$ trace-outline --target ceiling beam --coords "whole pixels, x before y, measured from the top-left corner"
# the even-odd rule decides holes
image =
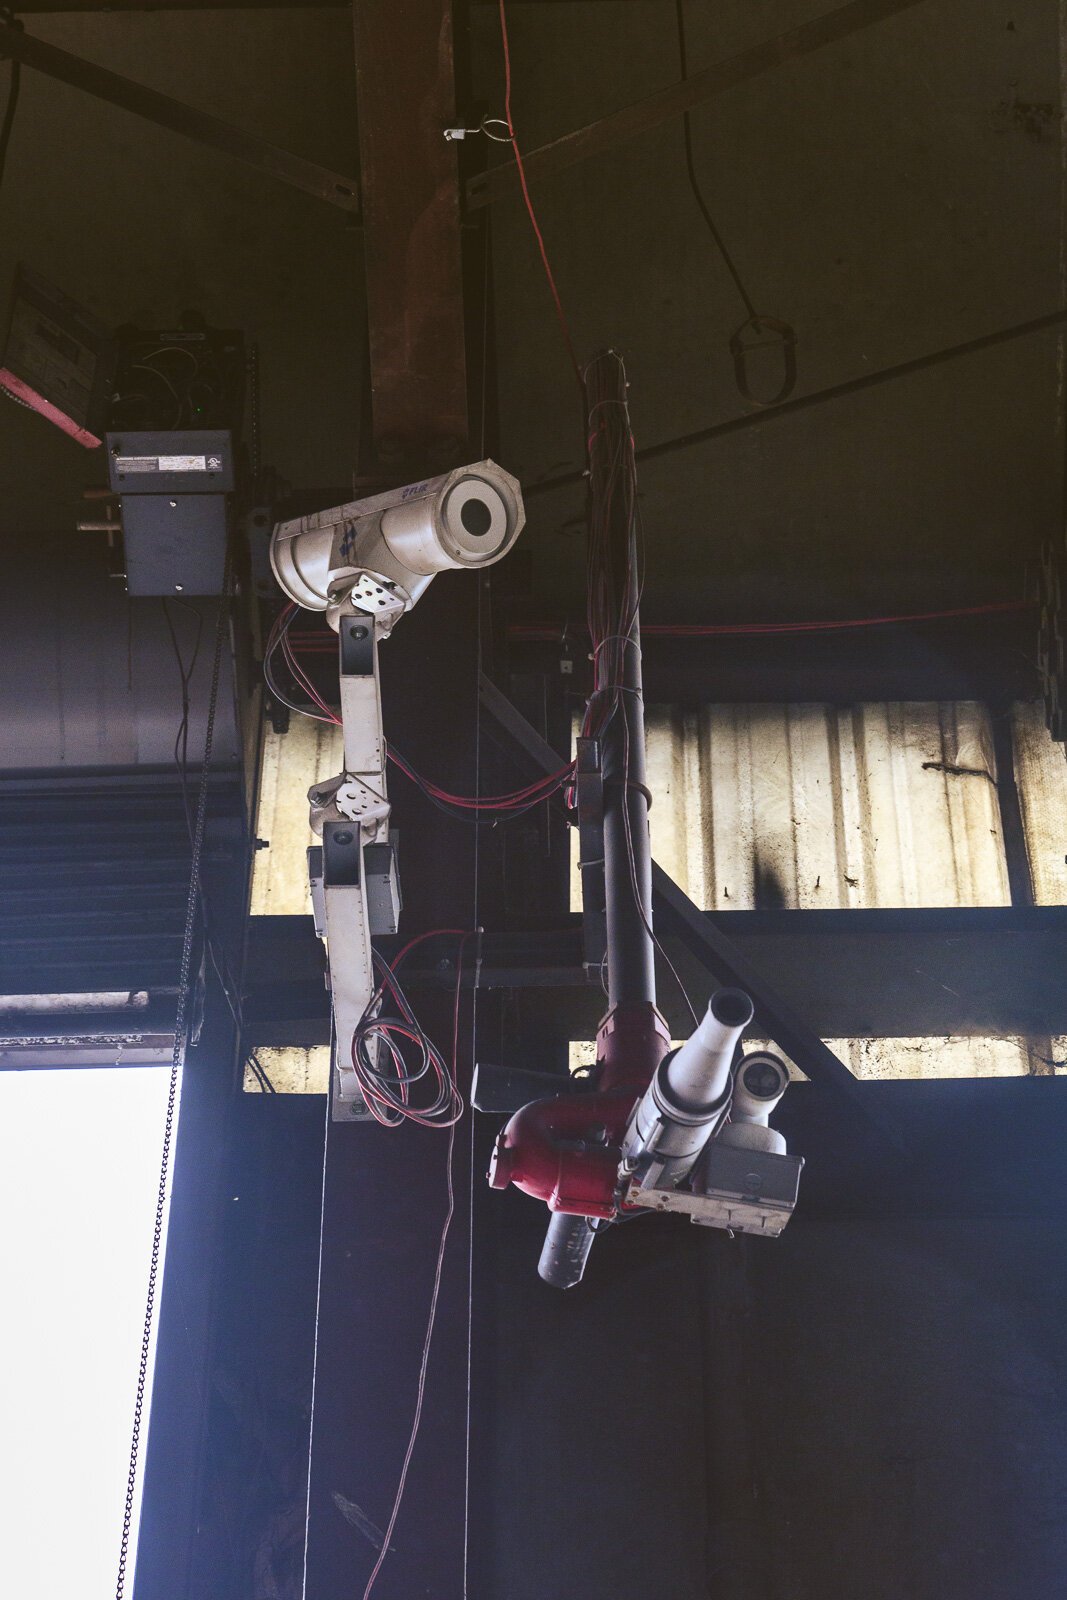
[[[745,961],[774,974],[776,988],[822,1038],[1059,1037],[1067,1033],[1067,993],[1060,977],[1067,962],[1067,908],[966,907],[813,911],[791,910],[696,913],[706,928],[729,940]],[[250,1043],[311,1045],[330,1041],[329,997],[324,987],[322,950],[309,917],[263,916],[250,919],[245,1001]],[[605,1004],[598,980],[582,966],[580,915],[571,914],[552,930],[484,932],[478,947],[477,988],[525,993],[542,1018],[544,1029],[560,1038],[593,1038]],[[453,988],[456,975],[450,952],[434,946],[411,954],[405,979],[412,991]],[[677,1037],[692,1025],[672,986],[665,985],[661,1005]],[[462,978],[465,989],[476,985],[473,962]],[[673,960],[677,950],[665,919],[663,928]]]
[[[293,154],[217,118],[24,33],[20,28],[0,21],[0,59],[7,58],[114,105],[235,159],[352,214],[359,211],[359,186],[354,179]]]
[[[11,8],[14,15],[43,15],[73,13],[154,12],[191,11],[263,10],[287,9],[292,11],[342,8],[349,5],[352,0],[22,0]]]
[[[262,10],[291,10],[350,9],[353,0],[22,0],[10,9],[17,15],[39,15],[79,13]],[[559,4],[647,3],[647,0],[509,0],[509,5],[517,8],[524,5],[543,6]],[[499,0],[471,0],[476,6],[496,6]],[[665,6],[672,0],[661,0]]]
[[[849,3],[706,68],[635,103],[546,144],[522,153],[526,176],[536,180],[571,167],[680,116],[707,99],[756,78],[786,62],[811,53],[914,6],[920,0],[849,0]],[[467,203],[472,209],[485,206],[515,191],[517,168],[512,160],[471,177],[466,186]]]
[[[643,463],[685,451],[699,445],[867,390],[876,386],[1008,343],[1067,325],[1067,307],[874,372],[862,374],[839,384],[788,399],[760,410],[747,412],[689,433],[642,447],[636,453],[636,461]],[[585,485],[585,470],[577,468],[524,486],[525,500],[569,485]]]

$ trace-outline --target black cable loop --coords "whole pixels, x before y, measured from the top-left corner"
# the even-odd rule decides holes
[[[794,328],[783,319],[759,313],[743,282],[736,264],[713,217],[702,190],[696,170],[690,113],[686,111],[683,116],[684,145],[687,176],[692,193],[711,237],[745,307],[746,319],[730,338],[730,348],[738,390],[747,402],[762,407],[772,407],[789,397],[795,387],[797,378],[796,344],[797,338]],[[761,397],[753,391],[748,374],[748,359],[754,349],[769,346],[780,347],[783,355],[783,374],[780,385],[773,393]],[[675,0],[681,81],[686,82],[688,75],[688,58],[686,38],[684,0]],[[756,339],[755,343],[745,337],[750,332]]]
[[[198,915],[200,871],[206,828],[211,756],[220,681],[223,644],[226,634],[231,571],[228,564],[217,619],[204,748],[193,838],[176,1007],[174,1039],[154,1222],[143,1330],[136,1388],[129,1465],[115,1593],[116,1600],[123,1600],[137,1480],[141,1428],[154,1321],[154,1314],[179,1080],[186,1056],[191,992],[192,962]]]

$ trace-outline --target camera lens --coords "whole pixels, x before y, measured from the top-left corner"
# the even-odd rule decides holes
[[[461,523],[466,532],[473,537],[482,538],[489,532],[492,524],[492,512],[489,506],[480,499],[470,498],[463,503],[460,514]]]

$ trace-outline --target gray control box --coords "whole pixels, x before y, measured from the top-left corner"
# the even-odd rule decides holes
[[[225,577],[229,507],[226,495],[235,487],[232,435],[222,430],[186,430],[171,432],[125,432],[106,435],[110,487],[119,493],[122,515],[127,591],[131,596],[221,595]]]

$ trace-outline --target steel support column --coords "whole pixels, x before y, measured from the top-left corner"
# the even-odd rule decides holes
[[[453,6],[450,0],[359,0],[354,15],[374,446],[377,467],[384,473],[443,468],[462,461],[469,430],[457,147],[443,133],[456,119]]]

